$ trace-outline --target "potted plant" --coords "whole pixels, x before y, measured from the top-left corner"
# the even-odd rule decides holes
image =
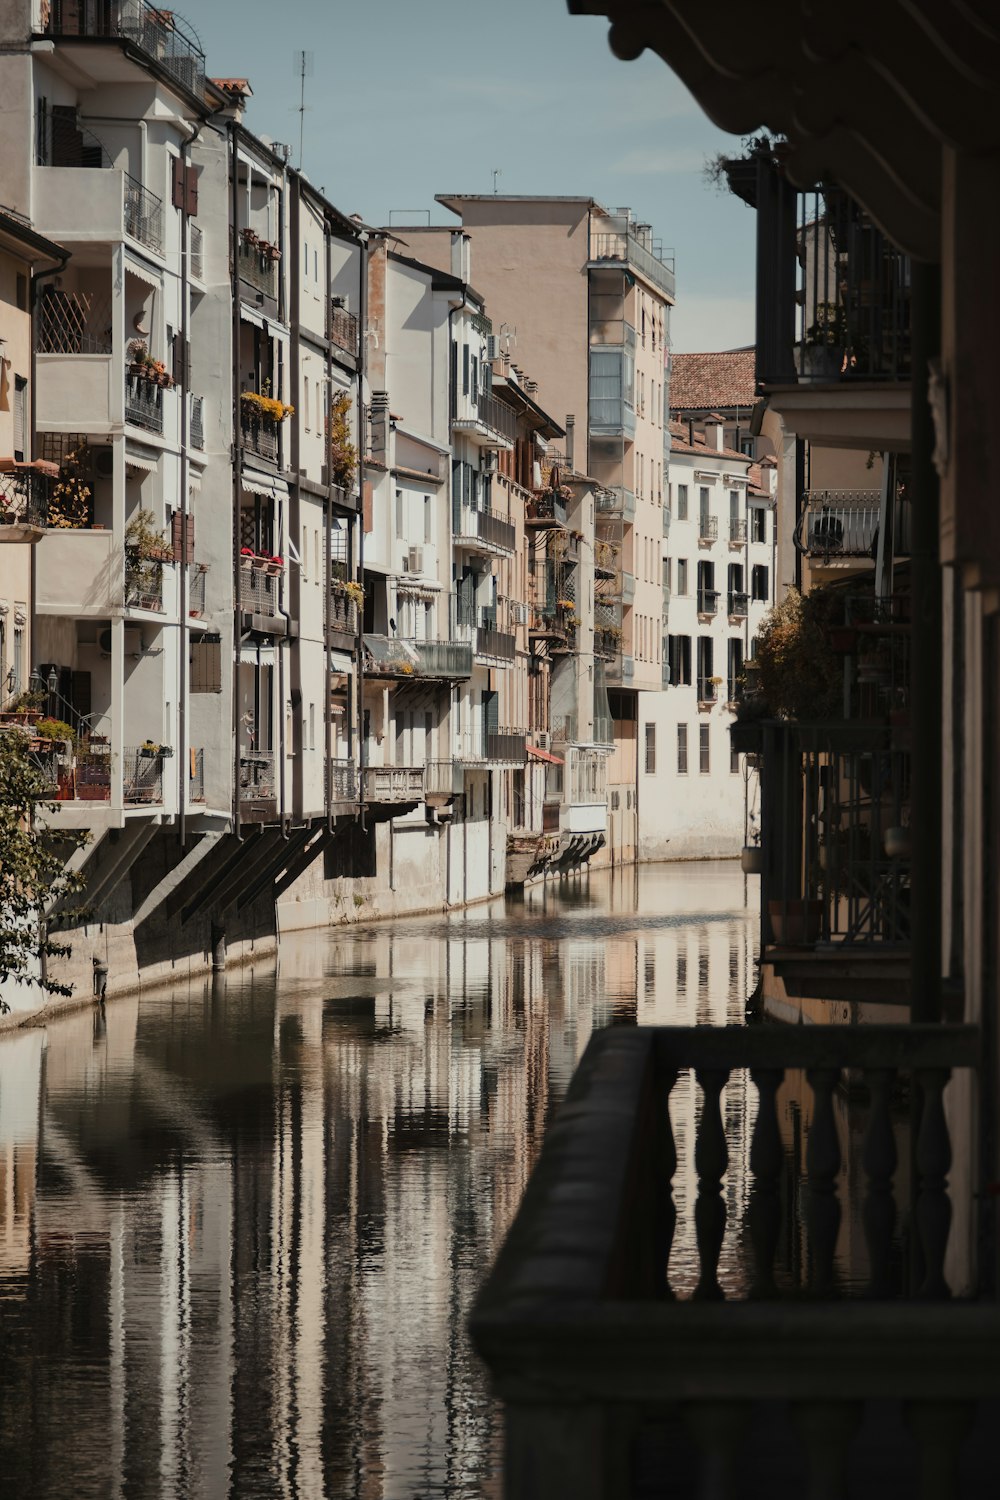
[[[344,593],[359,607],[363,605],[364,599],[364,590],[362,585],[354,581],[349,581],[344,584]]]
[[[845,311],[837,302],[820,301],[816,304],[814,321],[806,331],[799,352],[800,373],[814,379],[837,380],[844,367],[846,346],[849,341]]]
[[[351,440],[351,432],[348,414],[352,404],[349,395],[344,391],[332,398],[329,419],[329,444],[331,477],[332,483],[347,491],[351,490],[354,484],[357,467],[357,449]]]
[[[242,571],[249,571],[252,567],[255,556],[255,554],[252,548],[245,546],[240,550],[240,566]]]
[[[284,559],[276,554],[266,558],[266,567],[267,571],[270,576],[280,576],[283,570],[284,564]]]
[[[251,567],[256,570],[263,571],[267,569],[269,559],[266,554],[262,554],[254,553],[251,558]]]
[[[740,857],[741,870],[745,875],[761,875],[763,871],[763,850],[760,843],[760,831],[754,828],[750,835],[750,842],[743,846]]]
[[[768,916],[775,943],[782,946],[799,947],[813,947],[820,938],[822,929],[823,901],[818,898],[780,898],[767,901]]]

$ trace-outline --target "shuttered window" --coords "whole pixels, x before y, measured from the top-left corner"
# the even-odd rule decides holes
[[[222,693],[221,671],[221,640],[217,637],[209,637],[191,644],[190,653],[190,689],[192,693]]]

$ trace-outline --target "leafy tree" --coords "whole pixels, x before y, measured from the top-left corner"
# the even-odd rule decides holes
[[[48,936],[44,909],[63,897],[82,890],[83,880],[65,869],[66,855],[89,838],[85,832],[70,831],[57,838],[38,814],[58,812],[58,804],[45,801],[51,783],[28,750],[29,736],[16,728],[0,732],[0,984],[13,980],[36,985],[50,994],[71,994],[71,988],[47,977],[44,960],[67,955],[71,950]],[[9,1008],[0,998],[0,1013]]]
[[[843,715],[843,665],[830,647],[829,626],[842,616],[842,603],[821,588],[804,595],[792,589],[763,619],[758,632],[755,662],[758,672],[758,692],[769,715],[803,721],[826,721]]]

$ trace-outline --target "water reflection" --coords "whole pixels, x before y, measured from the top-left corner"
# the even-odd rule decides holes
[[[447,918],[289,939],[273,965],[123,1001],[0,1041],[0,1495],[35,1496],[287,1497],[474,1497],[498,1495],[499,1420],[463,1331],[467,1308],[517,1205],[545,1128],[594,1026],[741,1021],[756,938],[741,875],[729,865],[684,865],[602,876]],[[678,1204],[693,1201],[694,1085],[682,1078],[673,1107],[679,1149]],[[726,1093],[734,1163],[727,1182],[731,1216],[745,1193],[745,1100],[735,1086]],[[681,1291],[696,1280],[693,1239],[685,1231],[675,1247],[670,1276]],[[739,1260],[730,1244],[728,1271],[739,1282]]]

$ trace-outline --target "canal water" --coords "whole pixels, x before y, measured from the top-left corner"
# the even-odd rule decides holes
[[[473,1500],[500,1494],[501,1417],[464,1330],[468,1309],[517,1205],[546,1128],[593,1029],[608,1024],[741,1022],[754,979],[756,890],[732,863],[700,863],[595,874],[459,914],[292,937],[273,963],[118,1001],[0,1039],[0,1497],[20,1500],[163,1499]],[[692,1188],[694,1088],[682,1078],[671,1101],[680,1158],[676,1196],[682,1214]],[[732,1086],[725,1095],[733,1158],[726,1189],[734,1215],[744,1191],[746,1099]],[[693,1235],[684,1230],[674,1245],[670,1280],[682,1296],[696,1280]],[[723,1276],[739,1282],[739,1259],[731,1245],[723,1253]]]

